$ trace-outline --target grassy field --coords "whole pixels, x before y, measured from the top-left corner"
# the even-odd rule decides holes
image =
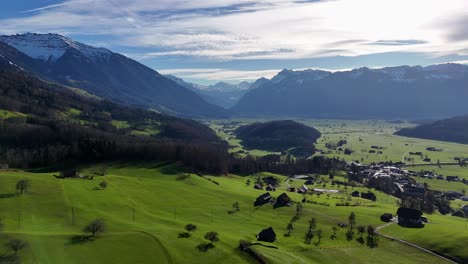
[[[304,203],[304,214],[295,224],[291,237],[284,237],[286,226],[294,214],[295,206],[273,209],[271,205],[253,208],[253,200],[265,191],[256,190],[246,184],[247,179],[254,181],[257,176],[243,177],[232,175],[223,177],[197,176],[180,177],[180,168],[173,165],[125,164],[113,164],[108,171],[108,175],[90,180],[60,180],[53,177],[53,173],[35,173],[20,171],[0,171],[0,215],[3,219],[7,236],[21,238],[29,241],[30,247],[19,254],[24,263],[255,263],[251,258],[237,249],[239,239],[255,241],[255,235],[264,228],[272,226],[277,234],[276,249],[254,246],[272,263],[366,263],[385,262],[402,263],[440,263],[439,259],[399,243],[381,238],[377,249],[371,249],[354,241],[346,241],[344,229],[339,230],[337,240],[331,240],[332,228],[339,222],[346,222],[351,210],[356,213],[358,224],[379,226],[383,224],[379,219],[380,213],[397,211],[396,198],[377,192],[378,201],[374,202],[348,197],[353,190],[367,191],[360,187],[346,189],[324,181],[311,187],[317,188],[342,189],[344,194],[319,195],[307,195],[306,199],[317,203]],[[77,239],[84,225],[96,218],[103,218],[107,224],[107,231],[93,241],[82,241]],[[323,239],[319,245],[314,237],[312,245],[303,244],[308,221],[312,217],[316,217],[319,230],[323,229]],[[206,252],[201,252],[195,247],[205,241],[202,236],[209,231],[219,232],[220,241],[215,243],[216,247]],[[17,181],[24,178],[30,179],[31,187],[25,195],[15,195],[14,185]],[[443,245],[450,245],[454,248],[462,247],[465,236],[459,233],[455,238],[446,237]],[[178,238],[178,234],[184,231],[184,226],[189,223],[197,224],[198,228],[190,238]],[[442,221],[461,227],[465,224],[465,220],[447,216],[436,216]],[[1,237],[0,260],[9,258],[12,252],[3,247],[5,237]],[[276,192],[271,192],[276,197],[287,188],[284,176],[274,175],[281,178],[282,184]],[[393,233],[413,239],[408,231],[392,227],[397,229]],[[419,237],[431,237],[430,227],[420,230]],[[240,212],[228,213],[236,200],[240,206]],[[105,191],[96,188],[102,179],[109,183]],[[346,207],[334,205],[347,200],[358,206]],[[301,201],[304,195],[288,193],[294,201]],[[451,252],[468,259],[467,253],[460,250]],[[301,186],[302,180],[294,180],[290,185]]]
[[[422,164],[435,165],[438,159],[441,163],[448,162],[455,162],[454,157],[468,157],[468,146],[463,144],[409,138],[393,135],[393,133],[401,128],[414,126],[414,124],[406,123],[397,123],[384,121],[364,120],[326,120],[304,119],[296,119],[294,120],[313,127],[317,129],[322,133],[322,137],[317,141],[316,148],[323,151],[322,155],[333,157],[337,157],[349,161],[357,160],[366,164],[373,162],[390,161],[398,162],[403,161],[405,157],[414,159],[414,164]],[[233,119],[231,120],[216,120],[204,121],[209,125],[217,132],[220,137],[227,140],[232,147],[230,151],[235,152],[244,149],[239,141],[232,132],[236,128],[241,125],[259,121],[268,121],[263,119]],[[352,155],[345,155],[343,151],[333,150],[329,150],[324,146],[328,143],[336,143],[343,139],[348,142],[342,148],[349,148],[353,150]],[[382,154],[372,153],[368,153],[372,146],[377,146],[382,147]],[[272,153],[259,150],[245,150],[254,155],[263,155]],[[427,151],[428,146],[443,150],[439,152]],[[409,152],[422,152],[424,156],[418,156],[410,155]],[[430,162],[423,161],[426,158],[430,158]],[[412,164],[413,161],[406,161],[407,164]]]

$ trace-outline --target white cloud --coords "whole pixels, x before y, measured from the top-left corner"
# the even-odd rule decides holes
[[[0,20],[2,25],[0,32],[7,34],[26,31],[47,32],[51,31],[68,34],[113,35],[120,44],[135,47],[144,47],[153,51],[140,55],[142,58],[180,55],[202,57],[219,60],[246,59],[284,59],[332,56],[353,56],[386,52],[421,52],[437,56],[457,53],[468,45],[468,41],[463,39],[456,41],[450,38],[456,28],[447,22],[463,19],[468,8],[468,0],[451,0],[450,4],[441,0],[343,0],[306,3],[290,0],[152,0],[70,0],[60,4],[52,5],[28,11],[29,17],[13,18]],[[376,42],[391,44],[398,42],[411,39],[410,45],[375,45]]]

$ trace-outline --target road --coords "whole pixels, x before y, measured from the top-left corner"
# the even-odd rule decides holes
[[[457,264],[457,262],[455,262],[445,257],[425,248],[413,243],[409,242],[405,240],[394,237],[380,233],[379,230],[396,223],[396,218],[393,218],[392,221],[384,225],[380,226],[376,228],[376,233],[380,236],[402,243],[427,253],[437,257],[447,262],[448,263],[452,263]]]

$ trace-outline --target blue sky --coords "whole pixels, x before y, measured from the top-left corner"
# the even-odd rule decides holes
[[[88,44],[105,47],[133,58],[163,73],[176,75],[190,81],[205,84],[221,81],[238,82],[245,80],[251,81],[261,77],[271,77],[283,68],[294,69],[316,68],[334,70],[341,70],[362,67],[377,67],[403,65],[425,65],[449,62],[468,63],[468,0],[441,1],[437,0],[211,0],[17,0],[1,2],[0,7],[0,34],[12,34],[29,32],[46,33],[58,33]]]

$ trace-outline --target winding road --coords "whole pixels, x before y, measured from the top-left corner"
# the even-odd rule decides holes
[[[380,236],[402,243],[417,249],[420,250],[437,257],[447,262],[448,263],[452,263],[457,264],[457,262],[451,260],[445,257],[430,250],[413,243],[409,242],[405,240],[394,237],[380,233],[379,231],[384,228],[393,224],[395,224],[396,218],[393,218],[392,221],[376,228],[376,233]]]

